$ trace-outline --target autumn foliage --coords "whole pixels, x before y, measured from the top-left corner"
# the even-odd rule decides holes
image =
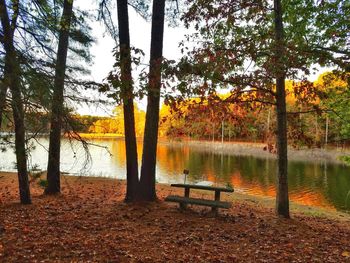
[[[208,96],[186,99],[179,102],[164,104],[161,110],[161,135],[172,138],[181,137],[188,137],[196,139],[233,141],[256,141],[270,143],[274,143],[276,124],[275,118],[274,101],[270,99],[264,103],[256,99],[259,95],[252,91],[251,93],[231,93],[222,95],[212,94]],[[286,82],[288,121],[288,137],[290,145],[298,148],[303,146],[318,147],[324,145],[326,134],[326,119],[331,117],[332,121],[328,128],[328,142],[336,143],[342,136],[338,128],[333,122],[343,123],[337,112],[341,115],[342,110],[334,107],[330,110],[329,104],[340,98],[341,94],[346,91],[347,84],[345,79],[330,73],[323,73],[316,81],[312,82],[306,80],[297,82],[290,81]],[[336,91],[337,96],[333,95]]]

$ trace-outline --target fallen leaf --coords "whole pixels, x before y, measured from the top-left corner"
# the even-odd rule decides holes
[[[350,252],[346,251],[342,251],[344,252],[341,254],[343,257],[348,257],[346,258],[350,257]]]

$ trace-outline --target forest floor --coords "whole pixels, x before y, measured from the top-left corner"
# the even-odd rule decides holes
[[[246,200],[235,193],[223,195],[224,199],[233,201],[232,209],[220,211],[220,215],[216,217],[208,213],[208,209],[195,206],[185,211],[180,211],[175,204],[162,202],[168,194],[182,194],[181,190],[172,189],[169,185],[157,185],[158,202],[153,203],[127,204],[123,202],[125,191],[125,181],[100,178],[62,176],[62,194],[58,196],[42,196],[43,189],[35,182],[31,183],[33,205],[19,205],[18,200],[17,179],[14,173],[0,173],[0,262],[338,262],[350,262],[350,216],[334,213],[324,216],[302,213],[293,209],[291,220],[276,217],[272,208],[255,201]],[[202,197],[205,193],[197,191],[193,194]]]

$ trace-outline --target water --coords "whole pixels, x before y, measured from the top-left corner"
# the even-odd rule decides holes
[[[165,144],[159,144],[157,158],[157,182],[166,183],[184,182],[184,177],[182,172],[185,168],[191,171],[186,182],[195,183],[200,182],[234,186],[236,192],[241,192],[254,195],[275,197],[275,181],[276,161],[272,159],[264,159],[253,157],[221,154],[195,149],[191,149],[187,146],[177,146]],[[350,212],[350,168],[342,165],[325,163],[309,162],[294,162],[289,162],[289,187],[291,200],[301,204],[323,207]],[[62,143],[62,161],[61,166],[63,171],[75,175],[99,176],[125,179],[125,168],[126,162],[124,141],[120,139],[95,139],[90,142],[101,147],[90,146],[91,162],[85,163],[86,159],[85,153],[81,144],[76,142],[72,144],[65,138]],[[30,164],[46,171],[48,140],[41,137],[37,142],[33,142],[35,148],[31,152]],[[7,171],[14,171],[14,165],[15,157],[11,149],[4,153],[0,153],[0,170]],[[141,159],[141,141],[139,146],[139,159]]]

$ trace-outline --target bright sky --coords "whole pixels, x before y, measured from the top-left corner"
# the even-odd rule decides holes
[[[107,34],[104,26],[100,21],[91,23],[93,37],[98,41],[91,48],[91,53],[94,58],[94,63],[91,68],[90,68],[93,80],[100,82],[105,79],[109,72],[112,70],[115,60],[112,54],[112,51],[115,46],[114,40]],[[151,23],[146,21],[136,13],[133,9],[129,7],[129,15],[130,33],[131,45],[141,49],[144,51],[146,55],[143,63],[148,64],[150,47],[151,29]],[[180,57],[180,52],[178,46],[179,42],[184,39],[185,29],[180,27],[176,28],[169,27],[166,23],[164,31],[164,35],[163,56],[168,59],[176,59]],[[105,108],[83,106],[78,108],[77,110],[79,114],[100,115],[106,115],[111,114],[112,107],[103,107]],[[75,5],[85,10],[92,10],[94,15],[97,17],[97,7],[96,0],[76,0]],[[146,99],[138,103],[140,108],[145,109],[146,107]],[[117,18],[117,10],[115,10],[115,18]]]
[[[91,48],[91,53],[94,57],[92,66],[90,69],[92,79],[98,82],[100,82],[107,77],[108,73],[112,70],[115,60],[113,56],[112,51],[115,46],[113,39],[107,33],[104,26],[101,22],[95,21],[90,24],[92,28],[92,35],[97,41]],[[130,35],[132,46],[142,49],[146,55],[143,63],[148,65],[150,47],[151,27],[151,23],[146,21],[136,13],[133,9],[129,7],[129,13]],[[188,34],[189,31],[183,27],[179,27],[171,28],[166,22],[164,32],[163,56],[168,59],[176,59],[182,57],[178,47],[179,43],[184,39],[185,34]],[[77,108],[78,113],[84,115],[96,115],[107,116],[112,114],[112,109],[117,105],[111,106],[79,106]],[[98,10],[97,0],[76,0],[75,5],[84,10],[88,10],[92,11],[93,15],[97,17],[97,8]],[[330,69],[325,69],[319,68],[318,73],[309,76],[309,80],[313,81],[317,78],[319,74]],[[146,99],[138,102],[139,107],[144,110],[146,109]],[[115,21],[117,21],[117,10],[115,10]],[[94,95],[99,97],[99,94]]]

